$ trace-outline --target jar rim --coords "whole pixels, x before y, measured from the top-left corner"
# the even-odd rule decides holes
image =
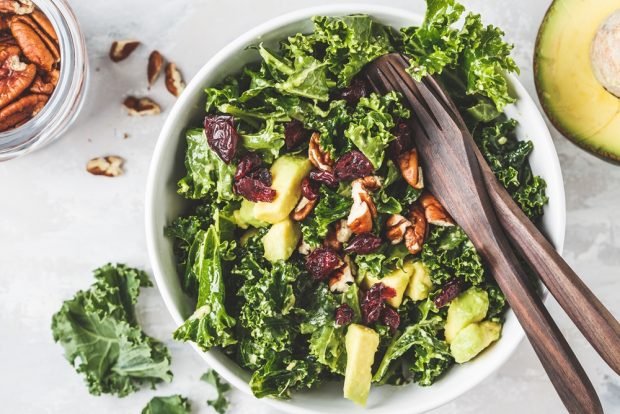
[[[47,16],[57,33],[61,58],[61,63],[58,83],[49,100],[39,113],[19,127],[0,133],[0,161],[13,158],[22,155],[50,142],[61,135],[75,119],[83,104],[87,86],[88,70],[88,61],[85,43],[77,18],[66,0],[34,0],[35,5]]]

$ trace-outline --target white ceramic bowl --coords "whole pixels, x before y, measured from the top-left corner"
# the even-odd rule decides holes
[[[190,304],[182,292],[176,270],[171,242],[163,235],[163,228],[182,212],[186,203],[176,192],[176,181],[183,176],[184,132],[188,127],[199,126],[204,115],[204,88],[216,84],[228,74],[236,72],[245,64],[257,59],[256,51],[246,50],[246,46],[254,45],[261,41],[275,46],[279,40],[298,32],[309,32],[312,28],[310,18],[315,15],[345,15],[355,13],[367,13],[382,23],[398,27],[415,25],[421,22],[421,16],[403,10],[374,5],[347,4],[320,7],[302,10],[281,16],[257,27],[235,40],[210,59],[192,80],[173,108],[164,126],[156,146],[148,178],[146,198],[146,228],[148,252],[157,284],[166,305],[176,324],[181,324],[186,316],[191,314]],[[264,399],[266,403],[290,413],[420,413],[442,405],[462,394],[490,375],[508,359],[523,338],[524,334],[513,313],[508,311],[501,340],[470,363],[452,368],[447,374],[431,387],[408,386],[400,387],[385,386],[373,388],[366,409],[361,408],[342,398],[341,384],[329,383],[309,392],[298,392],[288,401]],[[535,149],[530,159],[533,170],[547,181],[550,201],[545,210],[543,228],[559,251],[563,248],[565,227],[565,198],[559,162],[548,130],[535,104],[515,77],[510,77],[511,86],[518,101],[506,109],[507,114],[519,121],[518,135],[520,139],[531,139],[534,143]],[[194,346],[208,364],[233,385],[246,393],[251,394],[248,384],[250,375],[217,350],[204,353]]]

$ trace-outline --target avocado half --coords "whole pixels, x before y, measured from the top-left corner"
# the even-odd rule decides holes
[[[620,161],[620,0],[555,0],[549,8],[538,33],[534,58],[534,76],[539,99],[550,120],[559,131],[574,143],[597,156],[616,163]]]

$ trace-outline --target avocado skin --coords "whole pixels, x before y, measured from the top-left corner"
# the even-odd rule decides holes
[[[602,160],[615,165],[620,165],[620,153],[616,153],[604,150],[605,149],[595,147],[584,138],[578,137],[565,128],[555,114],[553,109],[548,105],[544,96],[545,88],[539,76],[541,61],[541,43],[550,20],[553,18],[555,8],[560,6],[563,0],[554,0],[547,9],[544,17],[542,21],[536,38],[533,59],[533,75],[538,98],[541,105],[547,117],[557,131],[572,143],[578,147]],[[618,139],[620,139],[620,131],[618,131]]]

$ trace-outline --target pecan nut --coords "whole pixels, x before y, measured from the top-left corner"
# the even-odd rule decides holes
[[[360,234],[372,231],[373,219],[377,214],[376,208],[371,196],[363,184],[361,179],[355,179],[352,184],[352,191],[353,205],[350,213],[347,219],[347,225],[352,232],[356,234]]]
[[[165,81],[166,87],[171,94],[177,97],[182,93],[186,86],[182,77],[181,73],[177,67],[175,63],[168,63],[165,70]]]
[[[30,92],[41,94],[51,95],[57,84],[59,79],[60,74],[59,70],[56,69],[50,72],[44,72],[36,76],[30,88]]]
[[[411,208],[409,214],[409,219],[411,226],[407,228],[404,238],[406,247],[411,254],[416,254],[421,251],[427,234],[427,222],[424,209],[416,203]]]
[[[44,95],[33,94],[25,96],[18,100],[8,105],[0,110],[0,131],[4,131],[8,129],[22,125],[26,121],[33,117],[47,104],[48,96]]]
[[[333,161],[328,153],[323,151],[320,144],[320,135],[318,132],[314,132],[311,137],[309,144],[308,155],[310,161],[314,166],[320,170],[324,171],[333,172]]]
[[[162,55],[156,50],[154,50],[149,57],[147,69],[147,77],[149,88],[153,85],[160,75],[162,70],[164,61]]]
[[[50,36],[29,16],[12,16],[8,23],[12,34],[25,57],[40,68],[46,71],[51,71],[60,59],[60,53],[58,46]]]
[[[402,242],[406,232],[409,227],[411,227],[412,223],[400,214],[394,214],[388,218],[386,222],[386,238],[390,241],[393,246]]]
[[[347,225],[347,220],[345,219],[340,219],[336,224],[336,238],[338,242],[342,244],[348,242],[351,237],[353,233],[349,228]]]
[[[328,285],[331,292],[337,292],[344,293],[348,288],[351,285],[356,282],[355,281],[353,263],[350,261],[349,256],[344,256],[344,264],[333,272],[328,281]]]
[[[367,176],[360,179],[362,184],[366,189],[371,191],[375,191],[381,188],[382,186],[382,178],[378,176]]]
[[[20,51],[18,47],[14,46],[8,46],[0,51],[0,109],[14,100],[24,92],[32,83],[36,75],[36,69],[35,65],[21,62],[19,57]]]
[[[109,56],[113,62],[117,63],[126,59],[134,52],[141,43],[136,40],[122,40],[118,41],[114,41],[110,47]]]
[[[337,227],[331,226],[330,227],[326,236],[324,240],[323,245],[332,249],[336,251],[340,251],[342,249],[343,243],[338,240],[337,229]]]
[[[444,208],[439,202],[432,194],[425,192],[421,196],[418,200],[424,210],[425,217],[428,223],[439,226],[452,226],[456,223],[454,221]]]
[[[30,0],[0,0],[0,13],[11,13],[19,15],[30,14],[35,10],[35,4]]]
[[[138,98],[130,96],[124,100],[123,105],[127,111],[130,116],[137,116],[156,115],[161,113],[161,109],[159,105],[151,99],[146,97],[142,98]]]
[[[414,148],[403,153],[398,156],[398,164],[402,175],[406,182],[412,187],[416,189],[422,189],[424,185],[422,175],[422,169],[419,165],[419,162],[417,150]]]
[[[123,173],[122,165],[124,161],[121,157],[115,156],[108,156],[104,157],[100,157],[92,159],[88,162],[86,168],[88,172],[94,175],[102,175],[108,177],[116,177],[122,175]]]
[[[294,210],[292,216],[293,220],[297,221],[301,221],[305,219],[312,211],[316,205],[318,201],[318,199],[311,200],[305,197],[302,197],[297,205]]]

